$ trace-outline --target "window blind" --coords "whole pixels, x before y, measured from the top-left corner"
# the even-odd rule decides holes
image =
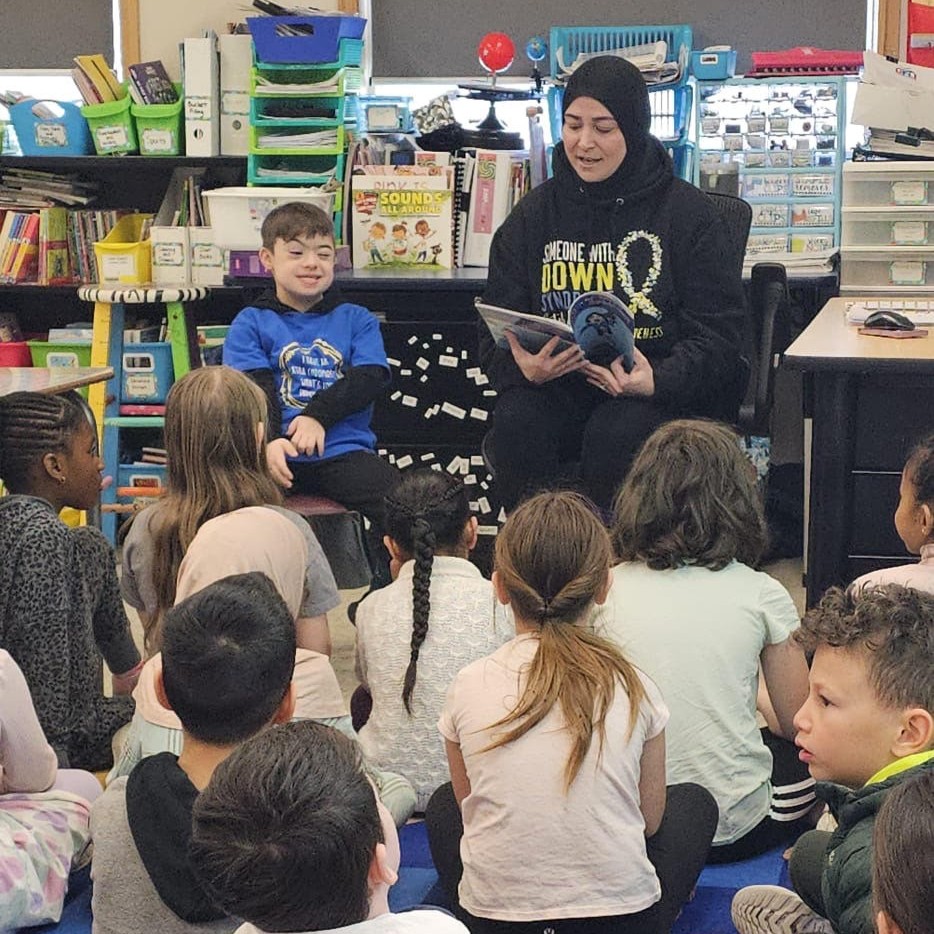
[[[113,50],[112,0],[0,0],[0,70],[71,68],[74,55],[101,52],[112,64]]]
[[[480,38],[488,31],[505,31],[516,43],[516,60],[506,75],[521,76],[532,69],[523,52],[526,41],[534,35],[548,37],[551,25],[663,25],[687,22],[693,26],[695,50],[714,44],[730,44],[739,51],[737,73],[748,70],[751,51],[774,50],[806,45],[830,49],[864,49],[867,0],[761,0],[694,0],[631,0],[625,3],[597,0],[509,0],[373,0],[373,75],[378,78],[482,76],[475,52]]]

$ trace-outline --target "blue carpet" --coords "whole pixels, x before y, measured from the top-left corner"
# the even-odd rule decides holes
[[[730,904],[736,891],[746,885],[767,884],[789,885],[786,862],[782,859],[782,846],[753,859],[737,863],[705,867],[699,878],[695,898],[685,907],[671,934],[736,934],[730,918]],[[399,832],[402,857],[398,881],[390,891],[389,901],[391,910],[398,911],[420,904],[445,905],[444,897],[439,888],[428,845],[424,822],[405,825]],[[73,875],[61,920],[58,924],[26,929],[27,934],[91,934],[91,886],[89,869],[85,869]]]

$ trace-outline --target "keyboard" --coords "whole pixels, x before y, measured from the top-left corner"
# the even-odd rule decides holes
[[[854,302],[847,302],[845,313],[847,324],[862,325],[870,314],[880,310],[891,310],[903,315],[917,326],[934,326],[934,300],[870,300]]]

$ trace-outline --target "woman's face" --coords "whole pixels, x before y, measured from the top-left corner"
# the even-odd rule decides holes
[[[627,152],[626,140],[610,111],[595,99],[587,97],[579,97],[569,104],[564,114],[562,137],[567,157],[578,176],[585,182],[599,182],[605,180],[615,173],[625,159]]]

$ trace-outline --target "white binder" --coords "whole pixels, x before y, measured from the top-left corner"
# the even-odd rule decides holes
[[[252,39],[250,35],[233,34],[218,36],[218,45],[220,72],[220,153],[226,155],[247,155],[249,146],[250,77],[252,64]]]
[[[220,154],[219,85],[219,70],[215,35],[212,31],[209,36],[202,38],[187,38],[183,40],[183,58],[185,110],[186,152],[188,156],[214,156]]]

